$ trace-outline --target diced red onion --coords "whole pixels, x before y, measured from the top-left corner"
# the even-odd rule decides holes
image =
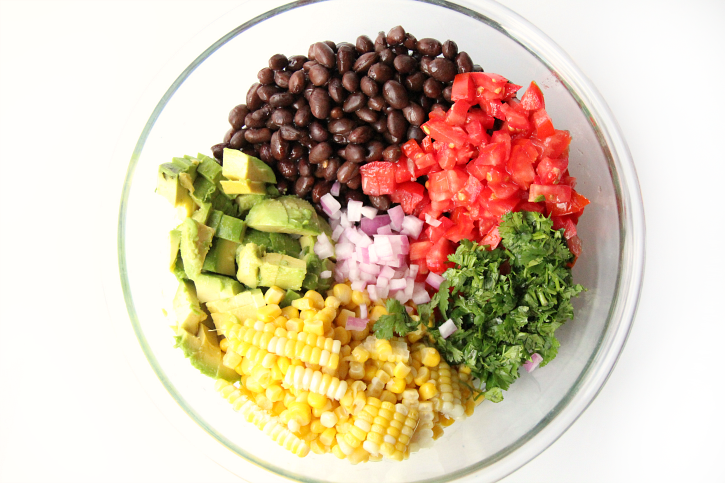
[[[369,264],[370,262],[369,257],[369,253],[368,248],[358,246],[356,249],[356,254],[357,254],[359,250],[360,258],[361,258],[360,262],[363,263]]]
[[[340,218],[340,225],[344,227],[345,228],[352,226],[352,225],[349,219],[348,218],[347,213],[342,213],[341,217]]]
[[[321,259],[329,258],[335,255],[335,249],[326,234],[322,232],[318,237],[313,249],[316,255]]]
[[[377,215],[378,211],[376,208],[369,206],[363,206],[360,211],[362,216],[366,218],[371,219],[375,218]]]
[[[407,281],[404,279],[394,279],[390,280],[389,285],[391,290],[403,290],[405,289],[407,285]]]
[[[372,235],[376,234],[379,227],[390,224],[390,217],[386,215],[375,216],[375,217],[371,219],[366,217],[362,219],[360,224],[360,228],[362,232],[368,235]]]
[[[344,229],[343,235],[346,239],[352,243],[357,245],[359,241],[360,235],[357,230],[357,229],[351,226]]]
[[[320,272],[320,278],[323,279],[327,279],[331,277],[332,276],[332,272],[328,270],[327,270]]]
[[[355,243],[359,246],[364,247],[368,247],[373,244],[373,240],[368,236],[364,234],[360,234],[357,242]]]
[[[409,215],[405,217],[402,223],[402,229],[401,233],[409,236],[415,239],[419,237],[424,225],[423,221],[413,216]]]
[[[332,213],[329,215],[329,219],[332,220],[336,220],[340,218],[341,218],[342,212],[343,211],[339,211]]]
[[[368,323],[368,319],[359,318],[355,317],[348,317],[345,327],[348,330],[357,331],[361,331],[366,328]]]
[[[430,296],[424,288],[423,290],[418,290],[413,292],[412,298],[413,302],[417,304],[421,304],[428,303],[430,300]]]
[[[448,319],[447,321],[442,324],[439,328],[440,333],[442,338],[446,339],[458,329],[452,319]]]
[[[361,218],[361,210],[363,207],[363,201],[349,200],[347,207],[347,216],[349,221],[354,222],[359,222]]]
[[[370,299],[374,302],[378,300],[379,300],[378,294],[375,285],[368,285],[367,288]]]
[[[344,260],[351,258],[354,252],[355,247],[352,243],[346,242],[338,243],[336,247],[335,246],[336,258]]]
[[[379,227],[377,230],[377,234],[380,235],[392,235],[393,231],[390,225],[386,225]]]
[[[391,222],[390,224],[392,229],[399,232],[402,228],[402,223],[405,217],[405,213],[401,205],[396,205],[388,210],[387,212],[390,217]]]
[[[405,309],[408,314],[411,314],[413,312],[413,308],[409,306],[405,306]]]
[[[336,200],[332,194],[329,192],[320,198],[320,202],[322,206],[324,212],[328,215],[339,212],[342,205]]]
[[[429,285],[436,290],[438,290],[440,286],[440,284],[445,280],[442,276],[437,274],[433,272],[430,272],[427,277],[425,281]]]
[[[403,304],[404,304],[410,300],[410,296],[406,294],[406,292],[402,290],[398,290],[395,294],[394,298],[396,299]]]
[[[379,257],[377,256],[377,252],[374,245],[367,247],[368,248],[369,262],[372,263],[378,263],[379,261]]]
[[[368,317],[368,309],[366,304],[362,304],[359,306],[360,310],[360,318],[365,319],[369,318]]]
[[[419,265],[415,264],[411,264],[409,268],[408,276],[414,279],[417,277],[419,270]]]
[[[539,365],[542,360],[543,362],[543,357],[539,354],[534,352],[531,356],[531,361],[525,362],[523,365],[524,369],[529,373],[530,373],[536,369]]]
[[[369,273],[374,275],[378,275],[379,274],[381,270],[380,266],[376,264],[362,263],[361,262],[360,267],[361,272],[364,272]]]
[[[366,282],[368,284],[372,284],[376,283],[377,279],[377,276],[373,274],[360,270],[358,277],[362,280]]]
[[[442,222],[439,220],[432,217],[428,214],[426,212],[425,217],[425,222],[434,227],[436,227],[440,226]]]
[[[362,280],[356,280],[351,282],[351,286],[352,290],[354,290],[361,291],[365,289],[366,283]]]
[[[384,288],[389,286],[390,279],[378,276],[376,285],[379,287],[383,287]]]
[[[341,225],[337,225],[333,230],[332,235],[332,240],[336,242],[339,241],[340,237],[344,231],[344,229]]]
[[[340,194],[340,190],[341,186],[339,182],[340,181],[335,181],[332,186],[330,190],[330,194],[332,194],[334,196],[339,196]]]
[[[374,242],[377,255],[380,259],[385,260],[392,259],[394,256],[393,247],[390,242],[389,238],[380,236],[381,237],[376,237]]]
[[[392,279],[395,273],[395,271],[392,267],[386,266],[384,266],[380,272],[379,277],[382,278]]]
[[[384,299],[388,297],[389,293],[389,287],[380,287],[376,285],[376,289],[378,296],[380,299]]]

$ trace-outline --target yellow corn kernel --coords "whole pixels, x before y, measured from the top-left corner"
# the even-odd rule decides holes
[[[370,333],[369,327],[365,327],[363,330],[357,331],[351,331],[351,338],[354,340],[359,340],[361,341],[368,337]]]
[[[470,398],[466,401],[465,406],[465,412],[466,416],[471,416],[473,415],[476,404],[475,400],[472,398]]]
[[[375,376],[384,384],[387,384],[391,379],[390,375],[382,369],[380,369],[376,372]]]
[[[380,400],[384,402],[388,402],[392,404],[396,403],[398,401],[398,397],[396,393],[393,393],[393,392],[386,389],[382,391],[380,398]]]
[[[318,419],[313,419],[309,426],[311,432],[316,434],[320,434],[326,430],[327,428],[321,424],[320,420]]]
[[[333,309],[335,313],[341,304],[341,302],[337,297],[333,296],[328,296],[325,300],[325,307]]]
[[[406,387],[406,381],[402,378],[396,377],[391,379],[386,385],[386,389],[395,394],[402,394]]]
[[[305,293],[304,298],[309,299],[312,304],[312,308],[319,310],[325,307],[324,299],[318,291],[310,290]]]
[[[398,362],[395,366],[394,370],[392,375],[397,378],[405,379],[411,371],[411,367],[406,364],[402,362]]]
[[[345,284],[336,284],[333,288],[332,293],[333,291],[333,296],[337,298],[343,305],[348,305],[351,301],[352,295],[352,291],[349,285]]]
[[[281,309],[281,315],[287,318],[288,319],[298,318],[299,316],[299,310],[296,308],[290,305]]]
[[[318,319],[312,318],[305,321],[304,327],[303,331],[310,333],[320,336],[324,336],[324,325],[322,321]]]
[[[277,305],[285,298],[286,291],[276,286],[272,286],[265,292],[264,299],[267,305]]]
[[[339,365],[340,355],[336,353],[332,353],[329,358],[328,362],[327,367],[334,368],[338,367]]]
[[[325,454],[327,451],[324,445],[317,440],[313,440],[309,445],[311,451],[316,454]]]
[[[312,419],[311,410],[310,406],[306,403],[303,402],[295,401],[288,406],[289,418],[298,422],[301,427],[309,425]]]
[[[388,312],[385,307],[380,305],[375,305],[369,314],[369,319],[372,321],[376,321],[383,315],[388,315]]]
[[[420,350],[421,356],[421,361],[425,366],[430,367],[435,367],[440,363],[441,359],[440,355],[437,349],[430,347],[426,347]]]
[[[349,363],[348,377],[355,380],[360,380],[365,376],[366,370],[365,366],[361,362],[353,361]]]
[[[335,437],[337,433],[334,427],[329,427],[324,430],[318,437],[319,441],[326,446],[330,446],[335,442]]]
[[[345,327],[347,323],[348,318],[355,316],[354,312],[346,309],[341,309],[335,319],[335,325],[339,327]]]
[[[219,346],[221,351],[226,352],[228,349],[229,342],[227,338],[222,338],[219,342]]]
[[[313,309],[309,309],[305,310],[300,311],[300,317],[303,321],[307,322],[309,320],[314,317],[317,312]]]
[[[267,387],[265,393],[267,398],[273,403],[284,400],[284,389],[280,385],[274,384]]]
[[[359,345],[352,351],[351,356],[353,361],[361,363],[365,363],[369,358],[370,354],[365,348]]]
[[[415,384],[419,386],[421,386],[427,382],[430,378],[430,371],[428,367],[423,366],[417,371],[417,375],[414,379]]]
[[[301,311],[309,310],[314,308],[314,303],[311,299],[303,297],[292,301],[291,306]]]
[[[330,400],[328,399],[325,405],[319,408],[312,407],[312,413],[314,417],[319,418],[320,418],[323,413],[328,411],[332,409],[332,405]]]
[[[340,341],[343,346],[349,343],[351,338],[350,333],[343,327],[338,326],[334,328],[333,333],[333,339]]]
[[[427,382],[420,386],[419,390],[420,398],[425,401],[430,399],[437,395],[438,391],[433,382]]]
[[[321,414],[320,419],[320,424],[326,428],[333,428],[337,424],[338,420],[336,413],[332,411],[326,411]]]
[[[341,459],[345,459],[348,457],[342,451],[339,445],[335,443],[335,445],[331,447],[331,451],[337,458]]]
[[[366,450],[359,446],[347,457],[349,462],[354,465],[364,462],[368,461],[370,454]]]
[[[266,323],[274,321],[277,317],[281,315],[281,310],[279,306],[275,304],[267,305],[258,309],[257,310],[257,316],[258,320]]]
[[[321,320],[327,324],[331,324],[336,317],[337,313],[336,309],[327,307],[320,309],[314,317]]]
[[[452,418],[449,418],[445,416],[441,415],[439,420],[439,424],[443,427],[447,427],[453,424],[456,421]]]
[[[323,395],[315,393],[311,391],[308,393],[307,400],[308,404],[313,408],[323,408],[328,401],[327,397]]]

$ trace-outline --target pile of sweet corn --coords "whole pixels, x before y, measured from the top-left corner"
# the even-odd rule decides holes
[[[277,287],[270,287],[264,296],[265,305],[257,308],[256,317],[241,321],[229,313],[212,313],[219,334],[224,336],[219,345],[224,353],[223,364],[240,374],[241,380],[236,385],[219,379],[215,387],[237,410],[280,445],[299,456],[306,456],[310,450],[318,454],[331,453],[354,464],[366,461],[379,461],[383,458],[400,461],[419,449],[429,447],[443,434],[443,428],[473,413],[476,400],[469,389],[470,371],[449,366],[435,348],[426,346],[425,326],[401,339],[379,340],[369,333],[371,325],[387,312],[382,303],[372,304],[366,293],[352,290],[348,284],[337,284],[324,296],[312,290],[286,308],[278,307],[286,292]],[[362,304],[368,306],[370,325],[361,332],[344,329],[349,316],[360,317]]]

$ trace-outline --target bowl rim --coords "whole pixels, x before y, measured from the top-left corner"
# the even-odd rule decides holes
[[[619,269],[612,303],[602,332],[595,349],[566,396],[536,425],[514,442],[490,456],[444,477],[444,481],[467,479],[486,469],[494,479],[502,478],[523,466],[554,443],[583,413],[602,389],[618,361],[632,327],[640,296],[644,273],[645,255],[645,227],[644,210],[637,175],[627,144],[615,119],[601,95],[565,52],[538,28],[508,8],[492,0],[466,0],[453,3],[446,0],[405,0],[446,8],[475,19],[502,33],[524,48],[550,70],[573,97],[587,116],[590,126],[596,134],[608,162],[618,204],[620,243]],[[298,476],[247,453],[210,426],[182,397],[161,368],[147,341],[135,310],[126,269],[125,248],[126,207],[134,173],[146,140],[164,108],[177,90],[196,68],[217,50],[241,33],[269,18],[312,4],[340,2],[346,0],[300,0],[273,8],[244,22],[225,34],[201,53],[182,71],[157,103],[135,144],[125,175],[118,212],[116,239],[118,275],[125,305],[136,339],[148,363],[170,396],[197,425],[218,442],[250,463],[285,478],[297,480]],[[443,481],[437,477],[416,481],[423,482]],[[319,482],[327,481],[307,478],[303,481]],[[505,17],[507,22],[494,20]],[[517,458],[510,457],[516,451]]]

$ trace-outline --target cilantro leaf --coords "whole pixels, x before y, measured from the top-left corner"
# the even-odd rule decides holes
[[[398,299],[388,298],[385,303],[388,314],[380,317],[375,323],[373,327],[375,335],[378,339],[390,339],[396,334],[401,337],[412,331],[416,331],[420,323],[413,320]]]

